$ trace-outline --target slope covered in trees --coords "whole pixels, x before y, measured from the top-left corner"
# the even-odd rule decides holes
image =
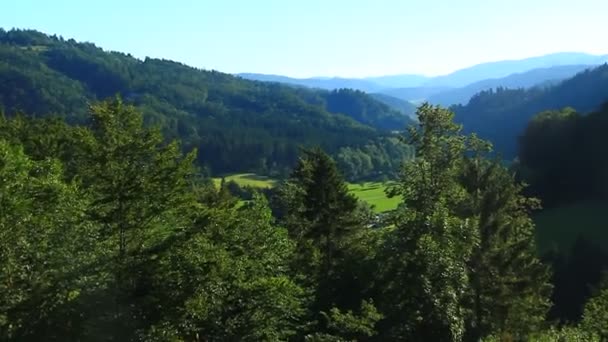
[[[608,156],[600,150],[608,143],[606,133],[608,129],[608,102],[598,110],[583,116],[571,108],[540,113],[531,120],[520,140],[519,159],[523,175],[531,185],[530,191],[541,198],[546,205],[551,206],[563,205],[575,202],[595,200],[608,201]]]
[[[379,101],[384,103],[390,107],[403,113],[409,116],[414,119],[416,118],[416,111],[417,107],[412,103],[386,94],[380,93],[374,93],[370,95]]]
[[[469,84],[463,87],[447,90],[431,96],[427,100],[431,103],[446,106],[461,104],[467,104],[471,97],[480,92],[491,89],[495,89],[500,87],[513,89],[522,88],[530,88],[536,86],[548,86],[556,84],[565,79],[570,78],[578,73],[595,66],[591,65],[563,65],[544,68],[539,68],[520,73],[515,73],[503,78],[492,79],[488,79]]]
[[[519,162],[515,165],[521,178],[530,185],[526,192],[541,199],[545,210],[540,216],[548,221],[539,220],[539,235],[544,239],[546,257],[554,266],[554,306],[549,315],[566,320],[579,320],[584,314],[583,302],[601,285],[602,275],[608,267],[606,211],[608,203],[608,160],[602,151],[608,142],[608,138],[605,133],[608,128],[608,106],[604,105],[598,110],[584,115],[571,108],[541,112],[530,121],[519,142]]]
[[[537,201],[522,195],[522,186],[500,162],[487,158],[488,144],[472,136],[463,135],[449,110],[425,105],[418,110],[420,124],[404,136],[416,149],[416,157],[405,165],[393,193],[403,195],[403,203],[390,221],[392,228],[370,228],[370,210],[351,195],[332,157],[317,148],[303,152],[287,181],[282,182],[269,202],[260,195],[241,207],[224,188],[216,189],[210,179],[201,178],[193,164],[195,153],[181,154],[178,142],[165,142],[159,130],[145,127],[139,110],[116,99],[92,105],[85,126],[70,126],[61,121],[19,117],[0,120],[0,201],[4,210],[0,211],[0,339],[10,341],[227,341],[383,341],[392,340],[491,341],[570,338],[577,336],[595,342],[605,337],[606,289],[597,292],[586,307],[579,327],[551,328],[545,320],[551,287],[548,269],[536,256],[529,211]]]
[[[143,110],[145,123],[160,126],[167,136],[181,139],[185,147],[200,147],[199,162],[217,173],[236,171],[282,172],[295,163],[299,146],[317,145],[334,154],[344,147],[359,148],[372,143],[382,149],[384,138],[390,135],[386,130],[402,130],[408,121],[407,117],[361,92],[347,91],[330,92],[295,88],[284,85],[249,81],[215,71],[198,70],[176,62],[147,58],[142,61],[122,53],[105,51],[90,43],[81,43],[33,31],[12,30],[7,32],[0,30],[0,105],[8,115],[22,110],[29,115],[44,116],[55,113],[75,123],[86,120],[87,103],[119,94],[128,102]]]
[[[507,159],[513,159],[517,154],[517,145],[518,137],[523,134],[529,120],[537,113],[548,110],[558,110],[565,107],[571,107],[582,113],[587,113],[598,109],[608,98],[608,64],[585,71],[557,85],[543,89],[539,88],[526,89],[500,89],[484,91],[474,96],[467,105],[460,105],[452,107],[456,114],[456,121],[462,123],[468,132],[475,132],[481,137],[492,141],[498,151]]]

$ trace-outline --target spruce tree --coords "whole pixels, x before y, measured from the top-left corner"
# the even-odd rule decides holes
[[[344,264],[348,259],[354,239],[363,228],[357,199],[348,191],[348,187],[338,170],[335,163],[325,152],[317,148],[304,151],[289,179],[278,190],[278,202],[282,207],[280,211],[282,215],[280,223],[287,227],[291,237],[296,241],[297,251],[293,267],[301,282],[311,293],[310,319],[315,321],[316,331],[324,331],[329,328],[328,321],[324,318],[332,309],[336,310],[345,308],[358,310],[362,304],[360,285],[351,281],[358,277],[344,274],[348,266]]]
[[[467,264],[470,284],[467,293],[466,304],[470,311],[470,316],[467,320],[467,340],[475,341],[492,334],[501,334],[510,338],[521,339],[527,338],[528,334],[541,328],[550,305],[549,298],[551,291],[549,268],[542,264],[536,255],[534,225],[530,217],[531,210],[538,208],[539,204],[538,200],[525,197],[522,193],[524,185],[517,182],[512,174],[498,161],[486,159],[484,150],[489,151],[489,145],[480,140],[472,139],[474,153],[464,160],[461,181],[467,192],[467,199],[464,203],[460,215],[475,222],[478,240]]]

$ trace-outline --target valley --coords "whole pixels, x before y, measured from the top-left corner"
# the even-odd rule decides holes
[[[0,341],[285,341],[326,342],[437,341],[460,342],[553,341],[607,341],[608,337],[608,158],[608,54],[600,48],[602,16],[581,22],[575,12],[590,17],[608,11],[580,5],[525,3],[526,12],[511,4],[451,2],[421,10],[427,3],[394,1],[388,6],[327,2],[225,2],[158,3],[139,6],[112,1],[96,4],[35,4],[23,0],[0,12],[0,18],[26,28],[0,28]],[[562,19],[552,19],[550,13],[562,12]]]
[[[401,200],[399,197],[388,197],[386,193],[387,188],[393,183],[391,182],[384,183],[378,182],[364,182],[360,183],[348,183],[348,190],[360,200],[372,206],[374,211],[378,213],[385,213],[396,209]],[[247,174],[233,174],[214,178],[214,184],[218,187],[221,185],[222,179],[226,182],[234,182],[241,187],[250,187],[256,189],[270,189],[277,185],[280,181],[271,178],[249,173]]]

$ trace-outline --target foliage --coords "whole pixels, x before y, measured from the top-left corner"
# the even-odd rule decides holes
[[[364,300],[369,269],[368,258],[370,251],[366,249],[373,240],[373,236],[365,235],[364,224],[369,215],[363,214],[364,208],[359,206],[356,197],[349,192],[347,185],[338,171],[335,162],[325,153],[319,149],[305,150],[290,178],[276,189],[275,208],[281,223],[287,227],[291,237],[296,243],[298,252],[294,261],[294,270],[300,281],[311,293],[311,301],[309,309],[309,319],[315,339],[336,335],[336,338],[346,338],[352,334],[372,334],[371,328],[378,319],[374,308]],[[361,318],[356,318],[348,313],[342,313],[343,309],[349,310],[361,304]]]
[[[529,338],[529,341],[538,342],[567,342],[574,341],[597,342],[601,341],[597,335],[579,328],[570,326],[559,327],[561,328],[552,327],[543,331],[535,333]],[[496,342],[511,341],[513,338],[509,335],[503,335],[499,336],[491,336],[482,340],[484,342]]]
[[[604,279],[598,292],[585,304],[583,316],[581,323],[581,326],[584,331],[598,335],[602,341],[608,339],[608,281]]]
[[[608,169],[608,159],[603,153],[597,153],[597,147],[605,145],[606,139],[605,131],[608,127],[608,106],[604,106],[597,111],[583,116],[568,108],[558,111],[541,112],[529,124],[521,139],[520,154],[520,163],[523,177],[531,184],[531,191],[541,197],[548,206],[566,205],[576,201],[608,200],[608,179],[605,174]]]
[[[5,340],[85,340],[98,341],[223,339],[284,340],[298,332],[304,310],[304,290],[291,278],[288,265],[294,250],[286,230],[275,227],[265,200],[257,197],[245,207],[237,209],[230,196],[217,191],[211,181],[199,180],[194,173],[192,153],[183,157],[177,143],[165,143],[158,130],[144,128],[141,113],[117,99],[96,104],[91,107],[90,127],[49,126],[57,129],[32,131],[30,135],[22,134],[24,127],[39,127],[47,122],[19,118],[4,120],[6,139],[0,140],[0,202],[0,247],[2,266],[0,312],[0,332]],[[62,173],[61,161],[70,166],[71,173]],[[28,157],[23,150],[30,150],[39,160]],[[45,148],[39,142],[54,142]],[[54,155],[65,160],[49,159]]]
[[[500,88],[483,91],[472,97],[467,105],[458,105],[452,107],[456,114],[456,120],[464,125],[467,132],[476,132],[480,137],[490,140],[495,146],[497,151],[506,159],[516,158],[518,137],[523,133],[528,123],[533,116],[542,111],[567,107],[571,107],[581,113],[587,113],[598,109],[608,98],[608,66],[606,64],[595,68],[586,70],[569,79],[552,86],[527,89],[510,89]]]
[[[323,313],[327,325],[330,333],[316,333],[305,337],[305,341],[310,342],[333,341],[356,341],[360,339],[368,338],[375,335],[374,325],[382,318],[382,314],[380,314],[372,303],[367,301],[362,301],[359,315],[353,313],[352,311],[342,312],[337,308],[333,307],[329,313]]]
[[[403,201],[394,218],[396,227],[387,238],[383,254],[383,296],[386,301],[380,308],[386,310],[387,319],[379,324],[386,326],[388,338],[442,340],[478,340],[493,333],[503,332],[522,339],[540,327],[548,308],[549,276],[547,269],[535,256],[533,225],[528,212],[537,202],[521,195],[523,189],[500,163],[488,160],[485,156],[489,150],[489,144],[475,137],[462,135],[460,126],[453,123],[453,112],[424,103],[419,109],[419,127],[412,127],[409,132],[409,141],[416,149],[416,158],[405,165],[400,179],[393,189],[394,193],[403,196]]]
[[[121,93],[125,102],[135,105],[144,114],[145,124],[158,125],[167,137],[181,139],[185,151],[198,147],[197,165],[209,167],[215,174],[250,171],[266,174],[286,174],[296,161],[299,146],[321,146],[333,155],[345,147],[360,148],[370,144],[381,147],[389,142],[384,138],[393,135],[387,129],[402,129],[409,119],[362,92],[343,90],[335,92],[295,88],[285,85],[251,81],[214,71],[199,70],[171,61],[147,58],[143,61],[119,52],[107,52],[90,43],[81,43],[28,30],[0,31],[0,108],[10,115],[20,111],[36,116],[61,115],[73,122],[81,122],[87,119],[86,104]]]
[[[40,332],[48,330],[47,338],[55,337],[69,327],[65,325],[78,312],[72,312],[68,307],[77,303],[87,289],[81,287],[88,277],[94,276],[88,270],[93,262],[89,253],[95,251],[95,232],[85,217],[85,209],[89,202],[88,198],[76,184],[63,183],[61,164],[55,160],[34,161],[24,154],[22,147],[0,140],[0,294],[0,339],[5,340],[21,340],[27,338],[43,337]]]
[[[147,336],[165,336],[169,334],[180,336],[185,340],[284,340],[295,332],[302,310],[300,298],[304,293],[287,275],[287,264],[293,252],[293,246],[285,231],[272,226],[270,212],[261,196],[256,198],[252,204],[242,209],[216,210],[205,211],[190,232],[178,237],[173,248],[160,254],[153,267],[156,271],[153,280],[155,302],[151,308],[157,317]]]
[[[471,308],[471,315],[467,332],[472,340],[476,340],[493,332],[504,332],[517,339],[522,339],[541,328],[550,305],[549,298],[551,291],[548,268],[540,262],[536,255],[534,226],[529,213],[538,207],[538,200],[522,195],[524,186],[516,181],[511,173],[498,162],[487,160],[478,154],[465,160],[462,182],[469,196],[464,206],[464,215],[474,218],[477,225],[478,241],[473,250],[473,254],[468,263],[470,284],[467,299]],[[475,144],[483,143],[472,139]],[[487,147],[481,145],[482,151]]]
[[[483,340],[605,340],[607,289],[603,283],[592,293],[608,260],[606,253],[580,239],[566,259],[558,253],[544,258],[555,266],[554,277],[537,257],[531,213],[540,204],[528,194],[537,194],[551,205],[606,197],[606,160],[596,149],[605,141],[606,107],[585,117],[569,109],[540,114],[522,137],[522,161],[514,167],[516,175],[492,156],[490,143],[463,133],[450,110],[425,104],[418,109],[418,125],[410,128],[402,143],[385,131],[399,118],[358,91],[325,92],[252,82],[215,72],[196,70],[173,62],[150,59],[141,61],[120,53],[108,53],[92,45],[30,31],[0,31],[0,100],[10,115],[0,116],[0,339],[11,341],[230,341]],[[340,169],[351,179],[389,178],[403,161],[400,176],[388,193],[400,202],[395,211],[379,219],[370,206],[359,200]],[[602,79],[601,67],[546,91],[497,91],[501,96],[479,95],[469,106],[517,108],[546,99],[579,82]],[[294,163],[290,176],[270,192],[270,202],[238,181],[269,185],[269,179],[224,178],[217,187],[208,170],[263,170],[268,174],[285,174]],[[549,314],[560,327],[548,325],[550,281],[555,285],[553,310]],[[56,110],[65,117],[35,119]],[[100,102],[93,101],[119,92],[125,95]],[[305,150],[296,158],[299,145],[321,145]],[[599,91],[584,96],[583,103],[591,103]],[[518,177],[533,181],[528,191]],[[231,192],[248,198],[239,202]],[[30,117],[15,113],[26,109]],[[569,168],[554,171],[566,162]]]
[[[391,300],[382,306],[392,310],[387,315],[391,329],[388,333],[391,338],[407,339],[416,338],[432,340],[459,340],[463,338],[465,313],[461,305],[467,284],[466,261],[472,253],[474,231],[468,222],[454,215],[451,211],[465,196],[465,191],[458,182],[461,159],[466,147],[465,137],[458,135],[460,128],[451,121],[453,113],[424,103],[418,110],[419,128],[411,127],[409,131],[409,141],[416,149],[416,158],[404,166],[400,179],[393,192],[403,196],[403,205],[396,218],[396,228],[385,247],[388,260],[387,267],[383,270],[386,284],[384,298]]]

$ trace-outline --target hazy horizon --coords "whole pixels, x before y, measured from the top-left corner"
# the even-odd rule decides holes
[[[608,50],[597,43],[603,40],[603,13],[608,13],[608,3],[599,0],[569,1],[543,0],[531,2],[521,0],[484,2],[469,0],[459,2],[457,6],[449,0],[419,1],[377,1],[351,0],[291,2],[264,0],[253,2],[234,0],[197,2],[193,1],[148,1],[144,8],[135,3],[115,0],[87,4],[72,0],[60,0],[48,3],[30,0],[7,3],[0,16],[4,28],[34,29],[47,33],[94,43],[104,49],[129,53],[138,58],[148,57],[171,59],[194,67],[230,73],[254,73],[287,76],[297,78],[323,77],[358,78],[403,74],[437,76],[482,63],[507,60],[515,60],[561,52],[579,52],[597,55],[608,54]]]

